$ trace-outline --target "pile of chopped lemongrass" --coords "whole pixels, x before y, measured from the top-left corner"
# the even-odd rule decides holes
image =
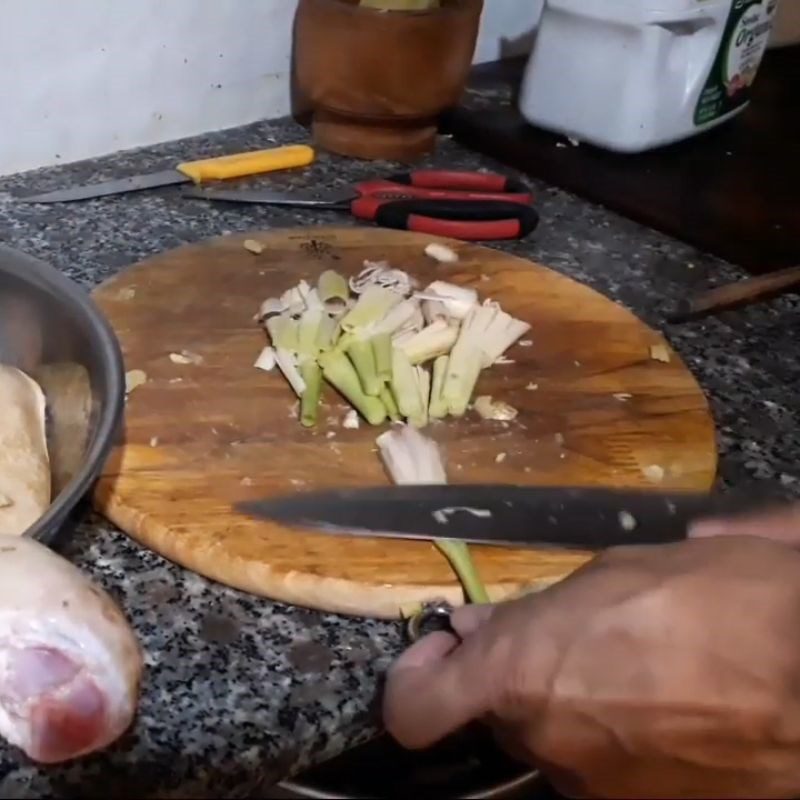
[[[382,262],[365,262],[365,269],[349,281],[332,269],[323,273],[314,287],[304,280],[278,298],[267,299],[256,317],[269,334],[269,344],[257,358],[255,366],[268,370],[278,367],[300,400],[300,420],[305,427],[315,426],[324,380],[333,386],[370,425],[379,425],[389,420],[422,428],[432,420],[463,416],[469,407],[481,371],[493,365],[531,326],[512,317],[491,299],[481,301],[476,290],[436,280],[422,290],[411,276]]]

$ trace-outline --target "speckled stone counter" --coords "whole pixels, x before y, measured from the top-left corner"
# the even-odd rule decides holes
[[[0,797],[85,796],[143,797],[268,796],[266,788],[288,773],[338,753],[372,734],[378,721],[374,706],[381,674],[402,645],[399,628],[393,624],[342,618],[274,604],[214,585],[143,551],[109,524],[86,512],[65,552],[116,595],[136,625],[148,657],[140,714],[134,730],[110,751],[68,767],[44,770],[30,766],[8,748],[0,748]],[[743,276],[738,270],[606,211],[534,182],[543,223],[530,240],[499,246],[511,252],[540,261],[613,297],[666,333],[711,397],[719,431],[721,479],[730,486],[756,479],[772,479],[800,496],[800,416],[798,412],[800,303],[788,297],[705,321],[664,328],[663,311],[692,290]],[[161,169],[184,159],[307,140],[306,131],[285,119],[85,163],[0,179],[0,241],[48,261],[88,289],[130,263],[163,250],[231,231],[321,223],[353,224],[347,216],[332,212],[211,204],[181,199],[175,188],[54,206],[17,205],[10,195],[17,190],[41,190]],[[394,165],[367,164],[322,155],[309,170],[270,179],[280,185],[333,188],[394,169]],[[497,167],[444,139],[432,164],[464,169]]]

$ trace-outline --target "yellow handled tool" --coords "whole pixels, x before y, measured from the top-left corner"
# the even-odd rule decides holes
[[[290,145],[268,149],[181,163],[172,169],[95,184],[73,187],[41,194],[18,197],[17,201],[31,203],[52,203],[76,201],[190,182],[197,184],[220,180],[226,180],[280,170],[307,166],[314,161],[315,153],[311,147],[304,145]]]
[[[179,164],[176,169],[197,184],[217,180],[225,180],[285,169],[307,166],[313,162],[315,154],[311,147],[304,145],[290,145],[270,149],[230,155]]]

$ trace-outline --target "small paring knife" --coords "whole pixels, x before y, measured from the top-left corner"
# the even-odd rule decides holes
[[[215,181],[230,180],[280,170],[306,166],[314,162],[315,152],[311,147],[304,145],[290,145],[280,147],[181,163],[174,168],[154,173],[140,175],[94,184],[79,186],[38,194],[16,197],[17,202],[34,203],[55,203],[70,202],[191,182],[197,185]]]
[[[335,535],[427,540],[444,537],[469,543],[520,549],[540,547],[544,548],[596,550],[622,545],[671,543],[685,540],[691,523],[702,518],[737,515],[773,507],[784,499],[767,493],[712,494],[569,487],[541,487],[506,485],[448,485],[398,486],[307,492],[237,504],[236,508],[244,514],[295,527]]]

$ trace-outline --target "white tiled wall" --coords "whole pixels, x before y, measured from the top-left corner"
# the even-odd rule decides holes
[[[289,78],[292,21],[296,0],[0,0],[0,175],[54,163],[62,163],[286,114],[290,109]],[[484,20],[475,60],[483,62],[527,48],[526,34],[533,28],[542,0],[485,0]]]

